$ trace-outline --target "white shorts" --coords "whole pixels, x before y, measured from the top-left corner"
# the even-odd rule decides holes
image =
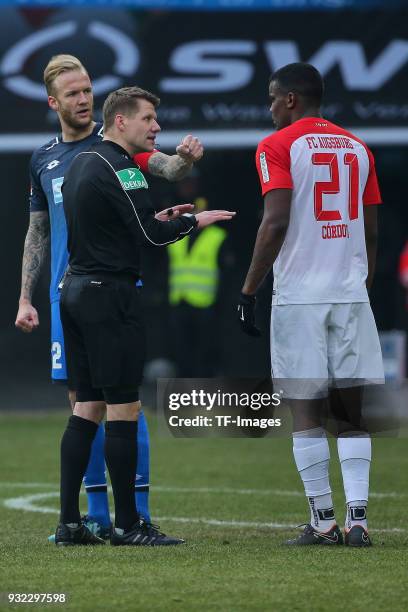
[[[271,317],[271,353],[272,375],[276,389],[278,384],[284,397],[295,399],[310,399],[328,396],[328,386],[343,388],[371,384],[384,384],[384,371],[380,343],[374,318],[369,302],[358,303],[273,305]]]

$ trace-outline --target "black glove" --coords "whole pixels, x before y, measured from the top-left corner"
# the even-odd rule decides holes
[[[238,316],[242,330],[249,335],[255,337],[259,337],[261,334],[261,332],[255,323],[255,313],[256,295],[246,295],[241,293],[241,294],[237,309],[238,313]]]

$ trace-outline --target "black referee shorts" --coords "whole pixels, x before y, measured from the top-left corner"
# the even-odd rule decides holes
[[[83,275],[68,274],[66,278],[61,293],[60,311],[64,335],[69,387],[77,391],[77,401],[91,401],[104,400],[107,404],[128,403],[138,400],[138,389],[141,383],[145,356],[145,330],[142,318],[140,288],[136,288],[136,279],[129,276]]]

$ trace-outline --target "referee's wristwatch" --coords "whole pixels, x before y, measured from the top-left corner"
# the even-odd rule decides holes
[[[185,213],[180,216],[187,218],[192,222],[193,226],[193,227],[197,227],[198,223],[196,216],[192,213]]]

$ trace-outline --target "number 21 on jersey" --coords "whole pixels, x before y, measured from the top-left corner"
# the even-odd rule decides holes
[[[315,153],[311,156],[313,165],[328,166],[330,170],[330,181],[316,181],[314,187],[314,213],[317,221],[339,221],[343,219],[339,210],[326,210],[323,206],[323,196],[326,194],[340,194],[339,167],[339,156],[335,153]],[[359,166],[357,154],[351,153],[345,153],[340,162],[348,167],[349,174],[348,189],[348,213],[350,221],[358,218],[359,175]]]

